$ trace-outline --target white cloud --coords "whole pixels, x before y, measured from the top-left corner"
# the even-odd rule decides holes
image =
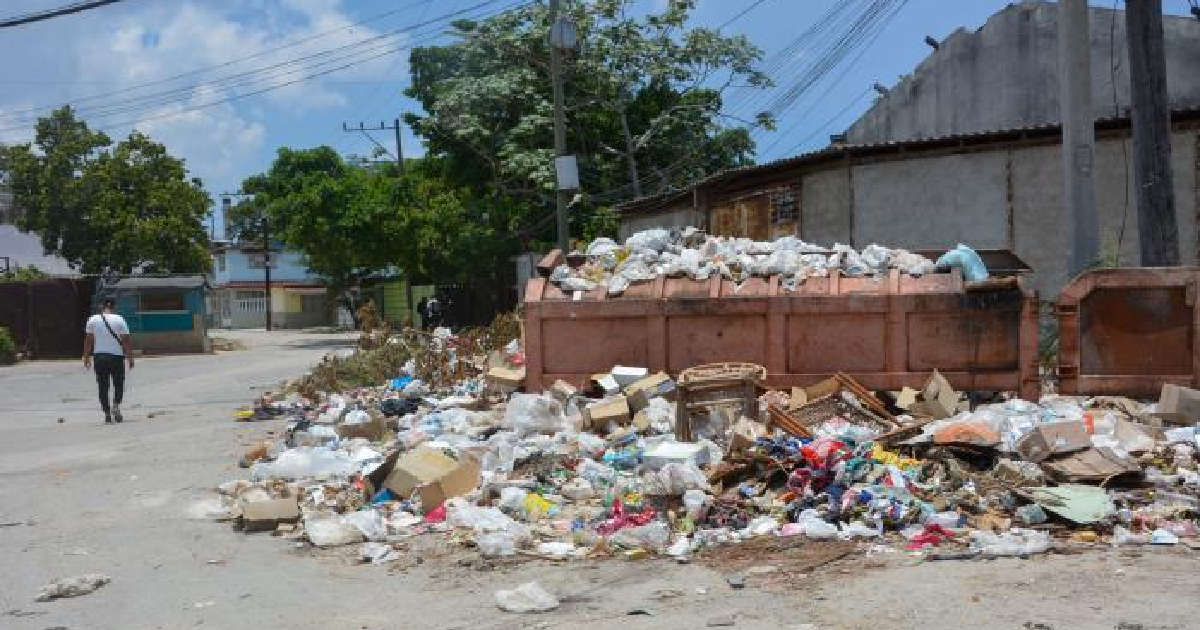
[[[116,140],[133,127],[164,143],[172,153],[185,159],[191,172],[204,179],[211,191],[235,185],[250,172],[261,169],[266,142],[287,142],[270,136],[308,116],[350,104],[337,82],[303,77],[375,54],[357,49],[337,52],[301,62],[287,62],[380,35],[390,26],[356,25],[339,0],[174,0],[169,2],[129,3],[82,18],[48,22],[37,29],[0,43],[0,58],[16,59],[26,67],[0,73],[0,129],[25,126],[20,131],[0,131],[0,141],[29,140],[35,114],[16,111],[33,106],[74,100],[80,117],[94,127],[107,130]],[[338,81],[373,78],[393,68],[394,54],[328,75]],[[401,45],[402,36],[389,36],[366,45],[377,53]],[[6,76],[25,75],[38,80],[15,91],[2,83]],[[212,71],[175,79],[171,77],[214,66],[222,66]],[[334,31],[298,45],[293,42]],[[87,97],[106,93],[114,93],[101,99]],[[161,82],[144,88],[136,87],[147,82]],[[253,71],[278,65],[265,73]]]

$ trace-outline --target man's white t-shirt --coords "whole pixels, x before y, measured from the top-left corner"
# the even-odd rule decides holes
[[[128,335],[129,331],[126,322],[119,314],[104,314],[103,316],[117,337],[110,332],[101,319],[102,315],[98,314],[92,316],[85,325],[85,332],[93,335],[94,341],[93,352],[97,354],[110,354],[123,356],[124,352],[118,337]]]

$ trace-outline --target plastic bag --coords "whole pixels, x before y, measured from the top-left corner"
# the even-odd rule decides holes
[[[590,243],[587,248],[585,253],[589,256],[602,256],[618,249],[619,245],[612,239],[605,237],[599,237]]]
[[[285,451],[273,462],[257,462],[252,468],[252,477],[257,480],[270,478],[297,479],[312,477],[347,477],[359,471],[359,463],[346,453],[321,447],[301,447]]]
[[[395,561],[401,558],[400,554],[390,546],[379,542],[368,542],[363,544],[360,550],[360,558],[372,564],[383,564]]]
[[[744,533],[749,536],[761,536],[771,534],[780,527],[780,523],[775,518],[768,516],[759,516],[750,521],[746,528],[744,529]]]
[[[643,479],[646,494],[661,496],[679,496],[690,490],[698,490],[709,491],[711,487],[706,476],[693,463],[668,463],[660,470],[646,473]]]
[[[493,533],[481,534],[475,536],[475,542],[480,551],[480,553],[486,557],[498,557],[515,555],[517,546],[517,538],[506,532],[497,532]]]
[[[569,481],[559,489],[563,496],[573,501],[583,501],[591,498],[595,496],[595,491],[593,485],[585,479],[581,478],[576,478]]]
[[[658,228],[638,232],[630,236],[625,243],[626,247],[634,251],[643,250],[650,250],[661,253],[667,250],[671,246],[672,240],[669,230]]]
[[[626,548],[640,548],[655,552],[665,550],[670,541],[670,531],[666,523],[661,521],[654,521],[645,525],[623,528],[609,536],[608,544]]]
[[[878,529],[870,527],[860,521],[854,521],[841,527],[840,536],[847,539],[860,538],[868,538],[877,537],[882,534]]]
[[[564,430],[567,426],[561,403],[551,396],[547,395],[517,393],[512,396],[507,404],[503,420],[503,427],[512,429],[522,436],[539,432],[552,434]]]
[[[1039,554],[1048,551],[1051,545],[1051,540],[1048,534],[1043,532],[1032,530],[1014,528],[1008,532],[997,534],[982,530],[975,530],[971,532],[971,548],[986,555],[1001,556],[1021,556]]]
[[[688,515],[694,518],[698,515],[701,510],[710,500],[709,495],[703,491],[692,489],[686,491],[683,495],[683,504]]]
[[[347,413],[341,423],[348,425],[357,425],[370,423],[372,419],[369,413],[358,408]]]
[[[500,497],[496,505],[502,510],[511,513],[519,513],[524,507],[524,502],[527,495],[528,491],[523,488],[517,487],[505,487],[501,489]]]
[[[537,553],[546,556],[557,558],[565,558],[576,554],[576,548],[574,544],[563,542],[544,542],[538,544],[536,548]]]
[[[305,532],[310,542],[319,547],[325,547],[359,543],[363,541],[363,533],[355,524],[345,521],[340,517],[331,515],[305,517],[304,524]]]
[[[988,271],[980,256],[971,248],[963,244],[959,243],[956,248],[942,255],[936,262],[936,267],[940,269],[961,268],[964,280],[969,281],[979,281],[988,279]]]
[[[570,292],[578,291],[587,292],[593,291],[598,285],[594,282],[585,278],[571,277],[561,281],[560,286],[563,291]]]
[[[356,527],[368,541],[383,541],[387,535],[387,526],[382,514],[378,510],[368,509],[349,513],[342,516],[342,522]]]
[[[873,274],[886,274],[890,264],[892,252],[888,249],[877,244],[870,244],[861,252],[861,259]]]
[[[558,608],[559,602],[557,598],[536,582],[528,582],[512,590],[500,590],[495,593],[495,599],[498,607],[507,612],[523,613],[536,612],[547,612]]]

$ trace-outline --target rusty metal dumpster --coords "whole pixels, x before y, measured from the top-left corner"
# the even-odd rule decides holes
[[[1196,307],[1196,289],[1200,276],[1200,267],[1173,268],[1115,268],[1091,270],[1078,276],[1062,290],[1057,307],[1059,330],[1059,364],[1057,370],[1062,393],[1075,395],[1122,395],[1140,397],[1157,397],[1164,383],[1193,387],[1200,386],[1200,311]]]
[[[587,293],[566,293],[543,278],[529,280],[524,305],[527,387],[537,391],[560,379],[577,384],[620,363],[676,373],[699,364],[743,361],[766,366],[771,386],[808,385],[841,371],[873,389],[896,389],[921,385],[935,367],[960,390],[1007,390],[1036,400],[1039,390],[1037,371],[1038,326],[1036,293],[1022,289],[970,291],[958,271],[913,277],[894,272],[881,280],[843,276],[835,271],[827,278],[810,278],[793,293],[781,289],[778,277],[751,279],[740,285],[716,277],[704,282],[681,278],[663,278],[633,285],[619,298],[608,297],[603,288]]]

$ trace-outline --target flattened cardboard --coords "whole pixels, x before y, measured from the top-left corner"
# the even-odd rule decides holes
[[[241,505],[243,530],[249,532],[275,530],[280,523],[293,523],[299,520],[300,512],[297,498],[293,496],[288,498],[282,498],[254,501],[244,501]]]
[[[596,429],[602,429],[614,424],[619,426],[629,424],[631,420],[630,408],[626,396],[616,396],[609,399],[588,405],[583,411],[583,415],[585,427]]]
[[[1119,454],[1106,447],[1088,449],[1074,453],[1058,456],[1042,462],[1042,466],[1051,476],[1060,481],[1075,482],[1091,482],[1102,481],[1117,475],[1141,473],[1141,468],[1133,457]]]
[[[1156,415],[1166,422],[1176,424],[1192,424],[1200,421],[1200,390],[1193,389],[1165,383],[1162,387]]]
[[[498,365],[489,369],[486,376],[488,382],[498,386],[513,389],[523,387],[526,376],[526,370],[525,366],[515,367],[504,365]]]
[[[904,387],[901,391],[896,394],[896,399],[895,406],[900,409],[905,410],[909,410],[917,401],[917,397],[919,393],[917,390],[909,387]]]
[[[1039,462],[1054,455],[1082,450],[1092,446],[1091,439],[1082,421],[1065,421],[1038,425],[1015,445],[1017,453],[1026,461]]]
[[[670,399],[676,391],[676,383],[669,375],[660,372],[638,380],[627,387],[625,391],[631,411],[636,412],[646,408],[652,398],[659,396]]]
[[[927,409],[933,417],[939,419],[951,417],[957,413],[959,405],[959,394],[938,371],[935,369],[922,390],[922,397]]]

